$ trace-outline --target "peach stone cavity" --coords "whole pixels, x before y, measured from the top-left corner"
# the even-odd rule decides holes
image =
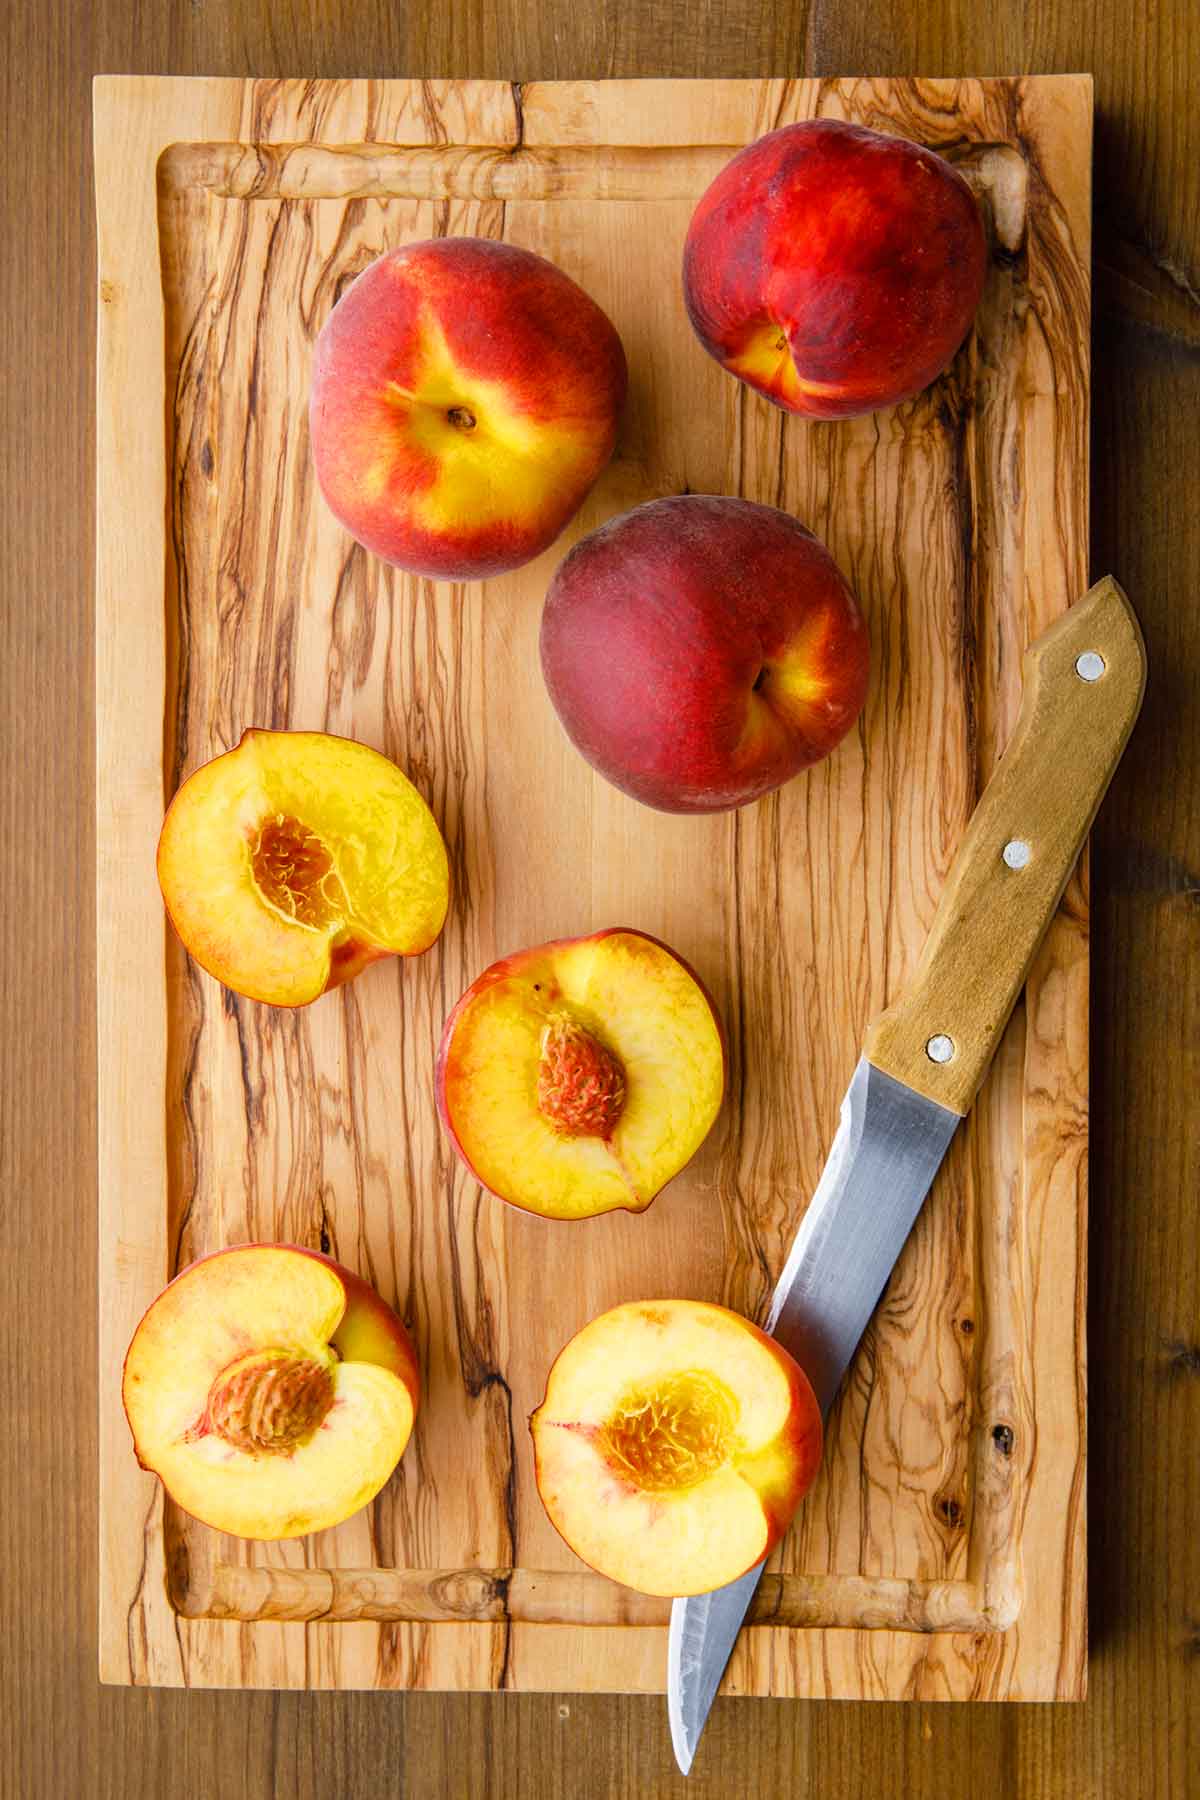
[[[282,811],[261,821],[250,844],[250,864],[254,882],[263,903],[290,922],[319,931],[345,920],[350,910],[333,854],[315,830]]]
[[[620,1398],[600,1434],[605,1452],[618,1471],[645,1493],[666,1493],[694,1487],[725,1464],[732,1454],[740,1408],[736,1397],[724,1382],[709,1372],[696,1369],[672,1372],[651,1383],[635,1382]]]
[[[196,961],[226,986],[249,998],[287,1007],[307,1004],[384,956],[419,954],[435,940],[447,915],[449,863],[438,826],[423,798],[392,761],[364,744],[322,733],[250,729],[235,748],[198,768],[178,789],[164,822],[156,863],[164,900],[180,938]]]

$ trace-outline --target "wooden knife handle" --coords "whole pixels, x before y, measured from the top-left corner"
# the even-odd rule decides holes
[[[1011,739],[966,829],[947,880],[920,963],[906,991],[869,1029],[864,1050],[871,1064],[960,1116],[970,1109],[1138,715],[1145,684],[1145,653],[1138,622],[1117,581],[1106,576],[1025,652],[1022,708]]]

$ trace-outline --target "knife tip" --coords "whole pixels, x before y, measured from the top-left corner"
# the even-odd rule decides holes
[[[685,1776],[689,1774],[693,1762],[698,1739],[689,1734],[683,1714],[681,1687],[677,1672],[673,1672],[668,1688],[668,1719],[673,1753],[680,1773]]]
[[[676,1763],[680,1773],[685,1777],[690,1774],[694,1756],[694,1747],[688,1744],[682,1732],[678,1734],[672,1730],[672,1744]]]

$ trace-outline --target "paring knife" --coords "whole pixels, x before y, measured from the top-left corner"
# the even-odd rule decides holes
[[[904,995],[869,1027],[828,1160],[775,1289],[765,1327],[802,1365],[826,1414],[961,1119],[969,1111],[1139,712],[1145,681],[1145,655],[1137,620],[1119,584],[1107,576],[1061,618],[1025,653],[1022,707],[1012,738],[973,814],[951,868],[919,966]],[[673,1602],[668,1649],[668,1717],[677,1763],[686,1774],[762,1570],[762,1563],[725,1588]]]

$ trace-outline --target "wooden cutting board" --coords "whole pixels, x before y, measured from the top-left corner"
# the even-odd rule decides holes
[[[572,1558],[538,1505],[526,1426],[555,1352],[586,1319],[620,1299],[707,1296],[758,1317],[818,1175],[866,1021],[896,993],[920,950],[955,846],[1017,714],[1021,648],[1086,587],[1091,78],[1035,79],[539,83],[100,79],[94,109],[99,222],[98,683],[102,1672],[107,1681],[201,1685],[651,1690],[664,1686],[667,1604],[620,1590]],[[938,1180],[831,1417],[824,1471],[767,1577],[726,1677],[726,1692],[920,1699],[1079,1697],[1085,1688],[1085,1306],[1088,950],[1086,893],[1071,886],[979,1105]],[[354,546],[315,494],[305,421],[315,335],[345,286],[384,248],[437,233],[500,236],[550,257],[581,282],[618,324],[630,358],[631,394],[614,463],[556,550],[514,576],[481,585],[432,584],[391,571]],[[686,490],[742,494],[788,508],[828,542],[863,603],[875,647],[872,691],[859,728],[831,759],[754,808],[708,820],[643,810],[594,776],[563,739],[541,685],[536,644],[541,597],[567,542],[633,502]],[[679,293],[680,246],[694,200],[736,147],[780,123],[818,114],[851,119],[929,143],[962,167],[985,203],[993,256],[977,328],[946,378],[902,408],[834,426],[785,417],[721,372],[691,337]],[[275,1547],[225,1539],[183,1516],[136,1465],[119,1404],[120,1361],[139,1315],[172,1273],[202,1252],[256,1238],[320,1245],[369,1277],[410,1323],[425,1373],[425,1410],[399,1472],[370,1510],[332,1532]],[[646,928],[688,957],[718,997],[732,1045],[728,1104],[703,1154],[645,1215],[557,1225],[504,1208],[467,1179],[439,1133],[432,1096],[433,1050],[453,1000],[500,953],[612,923]],[[443,940],[423,959],[386,963],[296,1016],[235,998],[191,965],[165,928],[153,858],[164,806],[181,779],[253,725],[330,729],[394,756],[433,804],[450,847],[455,897]]]

